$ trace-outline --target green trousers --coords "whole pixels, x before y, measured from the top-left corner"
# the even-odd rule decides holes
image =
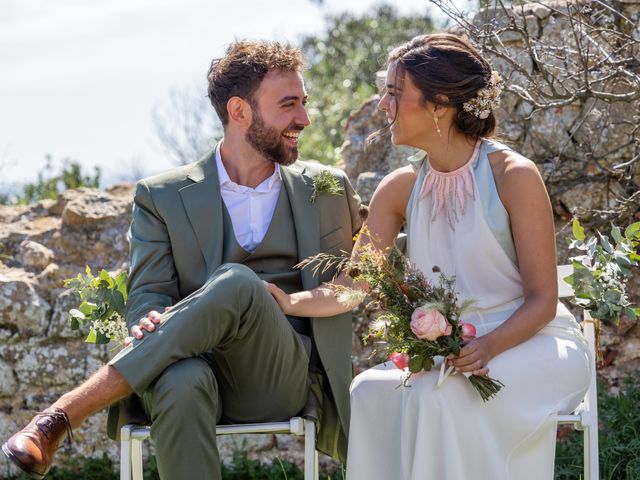
[[[151,436],[155,443],[159,472],[162,480],[178,480],[221,479],[220,460],[216,444],[215,425],[219,422],[245,423],[286,420],[301,411],[307,401],[309,356],[302,341],[255,273],[247,267],[237,264],[224,264],[218,268],[203,287],[181,301],[165,314],[154,332],[145,332],[144,338],[121,351],[110,363],[123,375],[132,388],[140,397],[152,423]]]

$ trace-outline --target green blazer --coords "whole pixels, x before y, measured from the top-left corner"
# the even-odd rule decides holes
[[[214,151],[197,162],[139,181],[135,194],[133,219],[130,231],[130,258],[129,295],[126,307],[126,320],[131,327],[151,310],[162,311],[201,287],[221,263],[223,243],[222,203]],[[290,166],[281,168],[283,183],[289,197],[296,231],[299,261],[321,252],[351,251],[355,233],[362,227],[359,212],[360,200],[343,171],[317,163],[299,161]],[[352,377],[351,351],[352,321],[350,312],[332,317],[312,318],[313,334],[328,381],[323,384],[324,397],[322,418],[318,434],[318,449],[336,458],[346,459],[346,445],[349,422],[349,387]],[[109,413],[109,436],[116,439],[122,424],[129,422],[145,421],[139,402],[133,397],[111,407]],[[344,191],[342,195],[319,194],[315,202],[311,202],[314,176],[327,169],[341,182]],[[317,277],[308,268],[301,271],[303,287],[309,290],[332,278],[333,271]]]

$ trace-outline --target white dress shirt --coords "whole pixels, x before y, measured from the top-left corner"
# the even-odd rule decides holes
[[[252,188],[234,183],[230,178],[222,162],[220,151],[222,141],[216,145],[216,159],[221,195],[232,222],[235,237],[241,247],[252,253],[263,239],[272,220],[282,183],[280,168],[279,164],[275,164],[274,173],[255,188]]]

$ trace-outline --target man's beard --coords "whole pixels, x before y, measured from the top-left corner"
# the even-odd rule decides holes
[[[291,146],[286,144],[281,132],[267,126],[257,109],[252,109],[253,117],[252,122],[247,131],[246,136],[247,142],[257,151],[270,161],[284,165],[290,165],[295,162],[298,156],[298,150],[297,146]],[[302,127],[296,126],[291,126],[286,130],[302,130]]]

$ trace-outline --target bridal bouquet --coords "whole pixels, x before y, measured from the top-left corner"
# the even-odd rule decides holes
[[[437,356],[459,355],[462,346],[476,336],[476,330],[474,326],[461,320],[461,314],[474,302],[470,300],[459,303],[455,289],[455,279],[440,273],[438,284],[431,284],[420,271],[410,264],[407,258],[395,247],[386,255],[369,244],[359,249],[359,259],[355,261],[343,257],[321,254],[308,260],[304,264],[316,263],[315,269],[331,265],[347,272],[354,282],[355,287],[346,287],[333,284],[339,301],[354,307],[366,299],[378,314],[370,326],[367,340],[376,342],[392,362],[400,369],[405,370],[403,381],[405,387],[411,375],[423,371],[430,371],[433,367]],[[494,396],[503,385],[490,377],[464,374],[485,401]],[[442,360],[438,388],[452,371],[453,367],[446,368],[446,362]],[[434,267],[435,272],[439,271],[438,267]]]

